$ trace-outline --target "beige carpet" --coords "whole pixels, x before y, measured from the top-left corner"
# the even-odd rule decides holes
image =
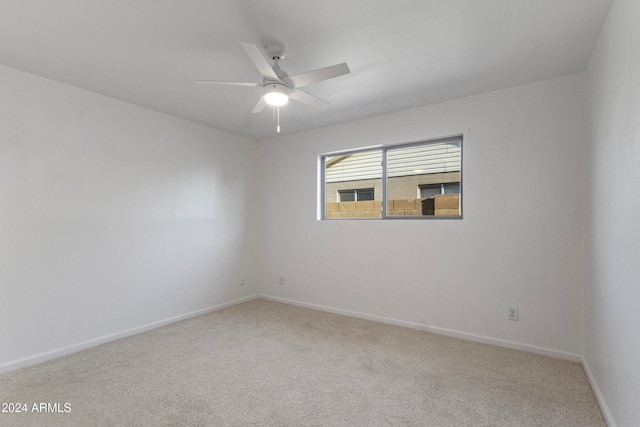
[[[0,426],[406,426],[606,426],[580,364],[537,355],[261,300],[256,300],[0,376],[0,402],[20,402],[28,404],[28,413],[0,414]],[[35,403],[51,403],[50,408],[65,411],[65,402],[72,412],[31,412]]]

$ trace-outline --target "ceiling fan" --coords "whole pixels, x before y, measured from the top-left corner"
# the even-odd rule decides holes
[[[344,63],[290,76],[280,68],[279,61],[283,59],[286,53],[283,43],[273,41],[266,45],[266,54],[275,62],[272,67],[256,46],[250,43],[240,42],[242,46],[260,73],[263,77],[262,83],[207,80],[196,80],[196,83],[202,83],[263,88],[263,94],[258,101],[252,112],[257,113],[261,112],[267,104],[278,107],[286,104],[290,98],[306,104],[321,108],[329,107],[329,103],[302,90],[299,88],[318,82],[350,73],[348,66]]]

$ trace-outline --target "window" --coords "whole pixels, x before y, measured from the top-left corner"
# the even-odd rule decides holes
[[[325,154],[320,156],[321,190],[321,205],[320,210],[322,219],[409,218],[462,218],[461,203],[462,191],[462,136],[456,137],[363,149],[351,150]]]
[[[338,202],[359,201],[370,201],[374,200],[374,188],[368,188],[366,189],[340,190],[338,190]]]
[[[429,184],[419,186],[420,198],[434,198],[438,194],[455,194],[460,193],[460,184],[457,182],[453,183]]]

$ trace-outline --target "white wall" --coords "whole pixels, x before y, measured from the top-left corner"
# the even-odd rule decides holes
[[[9,369],[85,343],[256,294],[253,242],[255,231],[249,215],[254,193],[256,142],[211,129],[5,67],[0,67],[0,369]],[[246,274],[248,285],[239,286],[240,274]]]
[[[584,333],[584,356],[595,380],[597,390],[606,403],[610,418],[619,426],[640,426],[640,221],[640,34],[640,3],[636,0],[615,0],[587,69],[587,78],[589,98],[590,146],[588,163],[590,171],[587,206],[587,250],[585,282]]]
[[[438,328],[541,348],[575,359],[581,350],[581,304],[583,257],[582,249],[584,158],[584,74],[576,75],[357,121],[259,142],[262,183],[260,242],[262,293],[268,296]],[[317,155],[336,150],[460,134],[464,132],[464,220],[343,221],[316,221]],[[520,322],[507,321],[507,306],[520,308]],[[278,285],[278,276],[285,276],[285,286]]]

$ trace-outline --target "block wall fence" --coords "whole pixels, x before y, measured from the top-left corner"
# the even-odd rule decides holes
[[[441,194],[429,199],[400,199],[388,201],[388,216],[445,216],[460,215],[460,194]],[[328,202],[326,205],[326,219],[332,219],[367,218],[381,218],[381,201],[372,201],[346,202]]]

